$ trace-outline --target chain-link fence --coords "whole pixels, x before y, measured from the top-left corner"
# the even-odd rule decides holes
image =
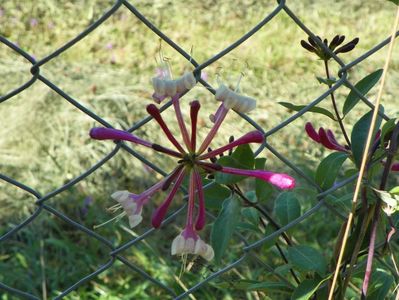
[[[323,207],[332,208],[325,203],[325,197],[346,185],[351,185],[357,177],[356,174],[348,179],[337,183],[332,188],[323,191],[312,179],[286,157],[268,143],[267,138],[293,122],[312,108],[323,101],[333,92],[342,86],[346,86],[355,92],[369,107],[373,108],[372,104],[347,78],[347,72],[352,68],[386,46],[390,42],[387,38],[351,62],[346,64],[321,42],[319,46],[325,50],[340,67],[339,78],[328,90],[312,101],[303,108],[275,127],[266,131],[254,121],[246,115],[239,115],[255,128],[265,134],[266,142],[258,149],[257,154],[265,148],[295,172],[297,178],[301,177],[318,190],[318,203],[295,220],[264,237],[254,242],[249,243],[244,240],[243,254],[233,262],[210,274],[205,278],[198,277],[198,283],[188,288],[184,293],[176,294],[174,290],[155,278],[149,275],[147,271],[131,262],[123,256],[124,251],[134,246],[154,233],[154,229],[149,230],[136,238],[122,245],[117,245],[92,230],[73,220],[49,204],[49,200],[65,191],[83,180],[98,169],[120,151],[126,151],[134,157],[163,175],[167,174],[130,147],[123,143],[117,143],[114,149],[99,161],[76,177],[57,189],[45,195],[40,194],[32,188],[4,174],[0,174],[0,178],[5,182],[29,193],[37,199],[35,211],[25,220],[0,237],[0,243],[12,238],[20,231],[45,212],[49,213],[62,220],[74,228],[95,239],[109,250],[109,259],[95,271],[81,279],[60,293],[55,299],[62,298],[113,266],[117,260],[147,281],[164,291],[166,298],[183,299],[221,275],[238,266],[250,256],[257,257],[253,250],[282,234],[317,212]],[[194,74],[199,83],[206,87],[208,91],[214,94],[215,90],[208,82],[201,77],[201,71],[226,55],[245,41],[249,39],[261,29],[268,26],[269,21],[279,14],[286,14],[307,35],[317,41],[315,34],[306,27],[290,9],[284,0],[279,1],[273,11],[248,32],[222,51],[203,62],[199,62],[153,24],[128,1],[118,0],[111,8],[89,27],[67,43],[46,57],[38,61],[31,55],[9,40],[0,36],[0,42],[10,48],[32,64],[30,71],[32,75],[30,80],[0,98],[0,103],[11,101],[14,96],[29,88],[39,80],[80,111],[106,127],[113,127],[103,118],[90,110],[40,73],[41,67],[45,65],[83,39],[91,33],[123,6],[127,9],[156,35],[172,47],[195,68]],[[28,299],[37,299],[37,297],[21,289],[17,289],[0,282],[0,290]],[[128,131],[132,132],[144,126],[150,121],[152,117],[148,117],[134,124]],[[184,205],[165,220],[167,224],[184,210]],[[161,111],[169,109],[171,101],[162,106]],[[381,114],[384,119],[388,119],[387,115]]]

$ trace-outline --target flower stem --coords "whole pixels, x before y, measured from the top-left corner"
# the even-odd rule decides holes
[[[335,99],[334,92],[331,92],[331,97],[332,103],[337,119],[338,122],[345,139],[349,147],[350,145],[351,147],[350,139],[349,139],[341,119],[336,103]],[[325,69],[326,73],[327,79],[330,79],[330,77],[328,65],[328,61],[326,60],[324,60]],[[332,84],[328,84],[329,88],[331,88]]]
[[[373,259],[374,259],[376,234],[379,221],[382,201],[380,198],[377,198],[377,203],[376,201],[372,226],[372,230],[370,236],[369,250],[368,255],[365,274],[364,276],[362,288],[362,299],[366,298],[368,288],[371,276]],[[392,134],[387,156],[386,164],[385,164],[379,188],[381,190],[385,190],[385,189],[389,174],[391,170],[391,165],[396,152],[398,148],[399,126],[399,121],[395,127]]]

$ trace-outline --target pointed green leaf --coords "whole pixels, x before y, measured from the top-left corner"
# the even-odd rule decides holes
[[[259,215],[258,210],[253,207],[246,207],[241,209],[241,213],[244,217],[247,220],[254,225],[258,225],[259,223]]]
[[[317,272],[322,277],[326,271],[326,263],[325,259],[322,254],[321,254],[315,249],[311,247],[304,245],[297,245],[299,246],[288,247],[288,257],[293,266],[303,271],[313,271]]]
[[[379,80],[381,76],[383,71],[382,69],[379,69],[368,75],[355,84],[355,86],[359,91],[362,95],[366,95],[370,90]],[[345,115],[357,104],[360,99],[360,98],[355,92],[351,90],[346,99],[344,103],[343,110],[343,114]]]
[[[222,206],[223,201],[229,197],[231,193],[231,191],[227,188],[226,187],[216,183],[212,183],[214,184],[204,190],[205,205],[207,209],[212,208],[220,209]],[[204,180],[204,184],[208,183],[210,181]]]
[[[309,108],[308,111],[324,115],[330,118],[335,121],[336,121],[336,119],[334,115],[328,110],[320,107],[315,106]],[[278,104],[279,104],[289,109],[289,110],[298,111],[299,111],[306,107],[306,105],[295,105],[288,102],[278,102]]]
[[[340,169],[341,169],[342,165],[348,156],[346,153],[340,152],[334,152],[329,155],[325,158],[322,161],[319,165],[316,171],[315,178],[316,183],[324,190],[325,190],[333,186]]]
[[[310,299],[313,294],[314,294],[321,284],[327,280],[329,278],[327,278],[322,280],[314,279],[306,279],[300,283],[296,289],[295,290],[291,297],[292,300],[306,300]]]
[[[367,297],[368,300],[375,300],[386,299],[391,287],[392,287],[394,283],[394,279],[390,274],[386,273],[386,271],[379,269],[377,269],[377,270],[373,272]]]
[[[381,141],[384,141],[387,135],[388,134],[392,132],[397,122],[397,119],[395,118],[393,118],[389,120],[382,126],[381,133]]]
[[[213,225],[211,233],[211,243],[215,253],[215,259],[216,263],[220,263],[226,249],[237,224],[239,219],[240,209],[240,204],[238,199],[234,195],[224,201],[220,212]]]
[[[299,217],[301,213],[301,208],[299,202],[294,193],[290,192],[282,192],[275,201],[274,208],[275,215],[278,217],[280,224],[284,226],[293,220]]]
[[[364,115],[354,126],[351,135],[351,145],[353,157],[357,167],[359,168],[361,163],[363,153],[365,146],[366,141],[371,122],[373,111],[370,111]],[[381,124],[382,118],[378,115],[377,118],[373,134],[374,138]]]
[[[260,282],[258,283],[253,284],[249,286],[248,285],[248,290],[255,290],[260,291],[258,290],[268,291],[273,290],[282,291],[288,291],[292,289],[285,283],[283,282]]]

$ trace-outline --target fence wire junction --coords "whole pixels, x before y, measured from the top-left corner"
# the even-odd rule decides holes
[[[114,265],[118,261],[156,286],[174,299],[184,299],[207,283],[241,264],[249,256],[256,256],[252,250],[277,237],[317,212],[322,207],[335,210],[323,201],[326,196],[356,180],[357,175],[335,184],[332,188],[323,191],[314,181],[293,163],[267,142],[267,138],[291,123],[328,97],[333,92],[342,86],[346,86],[356,93],[366,105],[373,109],[371,101],[358,90],[354,86],[347,78],[347,71],[382,49],[389,43],[390,38],[385,39],[368,51],[349,63],[345,63],[321,42],[317,39],[315,35],[290,9],[284,0],[279,1],[273,11],[248,32],[226,48],[204,62],[200,63],[154,25],[127,0],[117,0],[110,9],[81,33],[61,47],[39,61],[9,40],[4,37],[0,36],[0,42],[10,48],[32,64],[30,80],[0,98],[0,104],[10,99],[32,86],[36,81],[41,81],[65,100],[102,125],[109,128],[113,128],[105,119],[88,109],[40,73],[40,68],[64,52],[86,37],[122,7],[126,8],[155,34],[193,65],[195,78],[214,95],[215,90],[208,82],[201,77],[201,71],[220,59],[258,32],[262,28],[266,27],[269,21],[279,14],[287,14],[296,25],[308,36],[314,39],[332,58],[341,67],[338,73],[339,79],[330,88],[303,108],[273,128],[266,131],[247,115],[237,113],[256,129],[264,133],[266,140],[254,154],[260,153],[265,148],[295,172],[296,176],[300,176],[319,191],[317,198],[319,202],[295,220],[266,236],[252,243],[243,240],[242,255],[233,262],[214,272],[205,278],[199,278],[198,283],[190,287],[183,293],[179,294],[162,282],[148,274],[145,270],[131,262],[123,256],[123,252],[132,247],[153,233],[155,229],[150,229],[136,238],[122,245],[117,245],[85,226],[73,220],[50,205],[48,200],[64,192],[89,176],[114,156],[120,151],[125,151],[165,177],[166,172],[124,143],[117,143],[112,151],[88,169],[62,186],[47,194],[43,195],[27,185],[8,176],[0,173],[0,179],[7,183],[33,195],[36,199],[36,208],[30,216],[0,237],[0,243],[11,238],[45,212],[49,213],[64,221],[76,229],[93,238],[109,249],[109,259],[95,270],[61,292],[55,299],[61,299]],[[13,287],[0,282],[0,289],[14,295],[28,299],[39,299],[38,297],[27,292]],[[140,128],[150,121],[152,117],[146,117],[127,130],[132,132]],[[163,223],[168,223],[184,210],[185,204],[169,216]],[[170,101],[162,106],[161,111],[168,109],[171,105]],[[381,111],[380,115],[386,120],[390,119]]]

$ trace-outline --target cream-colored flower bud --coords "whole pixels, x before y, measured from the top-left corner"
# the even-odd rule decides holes
[[[139,214],[135,214],[133,215],[129,215],[128,220],[129,218],[129,224],[130,228],[133,228],[139,224],[143,219],[141,215]]]
[[[165,81],[167,80],[163,80],[157,77],[156,77],[152,79],[153,89],[154,87],[154,92],[159,95],[165,95]]]
[[[166,80],[164,81],[165,85],[165,95],[171,97],[173,97],[177,92],[177,88],[175,80]]]
[[[121,204],[126,202],[129,198],[130,193],[126,190],[122,191],[118,191],[114,192],[111,196],[111,198],[115,200]]]
[[[198,239],[196,243],[195,249],[194,253],[201,256],[205,259],[209,261],[213,259],[214,255],[214,251],[212,247],[204,242],[203,240],[199,239]]]
[[[256,107],[256,100],[252,98],[242,95],[239,94],[233,91],[224,85],[223,84],[216,90],[215,97],[216,99],[223,102],[226,108],[231,109],[233,109],[238,112],[245,113],[246,113],[252,110]]]
[[[185,238],[180,235],[179,235],[173,240],[171,248],[171,253],[172,255],[176,255],[183,254],[183,252],[185,244]]]

